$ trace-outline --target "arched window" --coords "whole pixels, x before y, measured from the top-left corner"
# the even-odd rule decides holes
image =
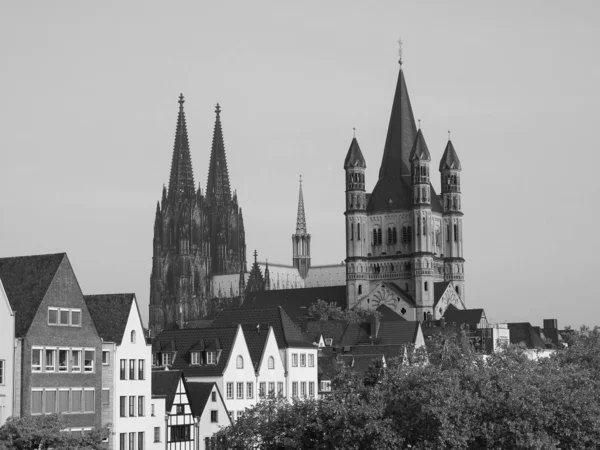
[[[274,369],[275,367],[275,360],[273,356],[269,356],[268,361],[268,369]]]
[[[362,285],[359,285],[358,288],[358,294],[362,294]]]
[[[397,238],[398,238],[397,234],[397,230],[396,227],[392,227],[392,241],[394,244],[397,243]]]
[[[392,243],[392,228],[390,227],[388,227],[387,232],[387,243],[390,244]]]
[[[361,226],[360,222],[358,223],[357,224],[357,240],[361,241]]]
[[[454,209],[458,209],[458,204],[457,199],[455,196],[453,200],[454,208]]]
[[[411,243],[412,241],[412,237],[413,233],[412,230],[412,226],[408,226],[407,229],[408,237],[408,241],[406,242]]]
[[[354,240],[354,224],[352,223],[350,223],[350,240]]]
[[[447,239],[446,239],[449,243],[451,234],[450,231],[450,226],[451,225],[447,224],[446,235]]]
[[[426,176],[426,170],[425,166],[421,166],[421,176]]]
[[[238,354],[236,361],[236,368],[239,369],[243,369],[244,367],[244,363],[243,356],[239,355]]]
[[[382,231],[380,227],[377,231],[378,243],[378,244],[382,244]]]
[[[454,241],[458,241],[458,225],[456,224],[454,224]]]
[[[136,334],[135,330],[132,330],[130,335],[130,339],[131,343],[136,343]]]

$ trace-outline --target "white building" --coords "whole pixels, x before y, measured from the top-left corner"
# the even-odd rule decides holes
[[[4,424],[7,417],[11,416],[13,412],[14,396],[14,365],[15,333],[15,317],[2,283],[0,279],[0,427]]]
[[[85,300],[102,341],[102,424],[112,424],[109,449],[128,450],[133,448],[141,450],[148,448],[153,439],[152,430],[148,425],[149,405],[152,393],[150,372],[151,346],[146,343],[143,326],[136,299],[134,294],[85,295]]]
[[[213,435],[223,428],[232,424],[223,398],[215,382],[206,383],[200,382],[187,381],[185,385],[190,403],[195,422],[198,426],[198,442],[197,449],[208,450],[214,447],[215,443]]]

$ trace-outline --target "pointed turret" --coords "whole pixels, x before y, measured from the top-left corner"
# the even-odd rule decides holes
[[[426,143],[423,136],[421,129],[419,129],[412,148],[410,155],[410,161],[431,161],[431,156]]]
[[[410,177],[410,166],[409,157],[417,133],[417,129],[409,97],[401,61],[400,68],[390,119],[381,167],[379,174],[379,178],[389,178]]]
[[[293,249],[293,265],[298,269],[299,273],[302,278],[306,277],[311,264],[310,247],[311,235],[307,231],[306,219],[305,215],[304,206],[302,186],[302,179],[300,175],[299,190],[298,211],[297,216],[296,233],[292,235]]]
[[[264,276],[264,280],[265,290],[270,290],[270,275],[269,271],[268,260],[266,260],[265,271]]]
[[[218,103],[215,108],[216,118],[214,128],[212,145],[207,185],[206,195],[211,202],[227,202],[231,200],[231,192],[224,142],[220,116],[221,109]]]
[[[297,216],[296,234],[298,235],[307,233],[307,229],[305,213],[304,206],[302,186],[302,180],[300,175],[299,194]]]
[[[179,98],[179,110],[175,140],[173,152],[168,195],[170,200],[185,196],[193,196],[195,193],[195,186],[188,139],[185,116],[183,105],[185,100],[182,93]]]
[[[354,137],[349,148],[344,164],[344,169],[348,169],[354,167],[366,168],[366,163],[358,143],[355,137]]]
[[[254,254],[254,262],[251,270],[249,276],[245,291],[247,295],[249,292],[261,291],[265,290],[265,284],[263,276],[260,268],[257,261],[257,252],[255,249]]]
[[[461,164],[453,145],[450,139],[449,139],[446,147],[440,162],[439,171],[446,169],[462,170]]]

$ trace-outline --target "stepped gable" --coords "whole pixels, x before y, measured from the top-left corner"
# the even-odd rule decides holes
[[[178,383],[182,376],[182,372],[178,370],[158,371],[153,370],[152,373],[151,385],[152,393],[152,397],[165,397],[166,401],[166,412],[170,412],[172,407],[175,395],[177,391]]]
[[[85,295],[84,298],[93,321],[100,336],[104,342],[112,342],[118,345],[122,343],[123,336],[131,310],[131,306],[136,294],[130,293],[119,294]]]
[[[234,309],[224,310],[219,313],[213,322],[213,326],[234,326],[238,324],[246,325],[269,324],[273,329],[277,342],[279,348],[299,347],[312,349],[313,345],[305,339],[300,330],[288,316],[281,306],[259,309]]]
[[[64,259],[68,260],[66,253],[38,255],[16,257],[0,258],[0,277],[12,309],[15,313],[15,337],[22,338],[26,335],[45,295],[54,278],[56,273]]]
[[[253,292],[246,296],[244,301],[240,308],[245,309],[269,308],[281,306],[292,320],[298,325],[307,320],[308,308],[319,299],[329,302],[335,303],[335,305],[345,309],[346,307],[346,285],[341,286],[336,286],[318,287],[298,289],[273,290],[267,291]]]
[[[176,355],[171,367],[176,370],[181,370],[185,372],[186,377],[199,376],[221,376],[226,367],[238,330],[237,326],[228,328],[219,328],[215,327],[209,328],[169,330],[164,330],[155,338],[158,348],[162,351],[173,342],[176,347]],[[191,366],[191,350],[200,340],[204,341],[207,350],[220,350],[221,354],[216,365]]]

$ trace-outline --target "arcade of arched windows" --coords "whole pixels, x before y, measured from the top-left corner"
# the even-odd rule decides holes
[[[445,174],[443,177],[442,187],[444,192],[460,192],[460,177],[456,174]]]
[[[422,164],[424,165],[413,166],[412,171],[413,184],[425,183],[429,183],[429,168],[427,164]]]
[[[348,190],[359,189],[364,189],[365,178],[364,173],[358,172],[348,172],[347,175],[347,182]]]

